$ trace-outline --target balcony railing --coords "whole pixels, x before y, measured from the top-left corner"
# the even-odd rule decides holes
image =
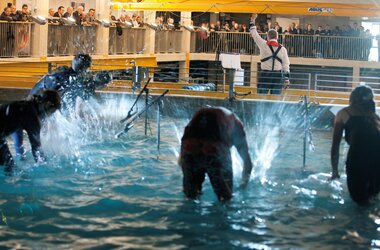
[[[48,46],[47,50],[48,56],[60,56],[73,55],[79,53],[96,54],[96,40],[97,26],[69,26],[63,25],[49,24],[48,29]]]
[[[155,44],[155,52],[158,53],[177,53],[181,52],[182,44],[182,39],[181,41],[182,35],[182,31],[173,30],[162,30],[160,31],[156,31]]]
[[[297,57],[336,59],[355,60],[368,61],[372,45],[373,37],[367,37],[363,38],[359,37],[318,36],[300,35],[293,35],[288,34],[279,36],[279,42],[281,43],[287,48],[289,56]],[[205,38],[197,33],[192,33],[192,40],[196,45],[191,48],[191,52],[196,53],[215,53],[216,51],[230,53],[236,53],[252,55],[259,55],[259,50],[253,39],[249,33],[223,32],[211,32],[207,38]],[[265,38],[265,33],[260,35]]]
[[[145,49],[145,32],[146,32],[145,28],[121,28],[111,27],[109,33],[109,55],[122,54],[142,54]]]
[[[329,36],[287,35],[280,35],[279,40],[287,48],[289,56],[294,57],[337,59],[367,61],[378,60],[377,48],[373,48],[374,37],[351,37]],[[60,56],[73,55],[79,52],[93,54],[97,53],[97,31],[102,26],[72,26],[48,24],[47,56]],[[190,40],[190,52],[195,53],[214,53],[218,52],[237,53],[248,55],[259,55],[259,50],[249,33],[225,32],[211,32],[208,37],[201,36],[199,32],[192,32]],[[32,43],[33,23],[11,22],[0,22],[0,58],[26,57],[31,56]],[[140,54],[145,52],[145,46],[146,28],[121,28],[121,32],[112,26],[109,30],[109,54]],[[182,44],[182,31],[161,30],[155,32],[155,53],[178,53],[183,51]],[[261,34],[264,39],[265,34]],[[372,52],[376,52],[374,57]]]
[[[4,22],[0,21],[0,57],[26,57],[31,56],[31,35],[33,23],[27,22]]]

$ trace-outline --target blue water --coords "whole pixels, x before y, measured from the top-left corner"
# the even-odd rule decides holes
[[[59,115],[52,118],[42,132],[43,146],[49,158],[47,164],[35,164],[29,151],[27,160],[23,162],[18,161],[19,168],[12,176],[0,171],[0,248],[49,249],[357,249],[380,249],[380,213],[377,199],[366,207],[361,207],[352,202],[347,192],[345,175],[339,180],[331,182],[327,180],[330,172],[329,153],[331,141],[331,130],[314,131],[313,137],[316,151],[307,153],[307,167],[302,171],[302,152],[303,130],[288,130],[287,126],[276,127],[271,124],[247,124],[251,154],[256,166],[247,190],[237,190],[237,184],[240,178],[241,164],[236,156],[234,168],[235,189],[233,200],[223,205],[218,202],[207,179],[204,185],[203,195],[197,200],[188,200],[183,196],[181,184],[182,174],[176,161],[180,145],[179,139],[188,120],[162,117],[160,152],[158,156],[155,134],[157,130],[154,120],[150,119],[148,135],[144,135],[143,118],[139,120],[130,132],[116,140],[114,136],[123,126],[117,122],[127,111],[120,108],[120,101],[106,106],[108,111],[100,114],[93,109],[84,120],[73,118],[66,119]],[[344,146],[342,150],[341,169],[343,174],[343,158],[348,146]]]

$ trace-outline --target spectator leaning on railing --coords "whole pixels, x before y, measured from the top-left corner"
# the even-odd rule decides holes
[[[13,21],[13,19],[11,15],[11,8],[9,7],[5,7],[4,10],[0,16],[0,20],[5,21]]]
[[[276,30],[270,29],[267,35],[267,41],[262,38],[261,37],[256,30],[255,21],[257,14],[253,14],[251,19],[251,23],[250,32],[255,42],[259,48],[260,52],[261,62],[261,72],[257,86],[257,94],[267,94],[269,90],[271,94],[281,94],[281,88],[287,88],[289,84],[289,66],[290,64],[286,48],[277,42],[278,34]]]

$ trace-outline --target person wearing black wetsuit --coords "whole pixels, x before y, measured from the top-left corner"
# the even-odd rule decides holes
[[[241,186],[245,187],[248,183],[252,169],[252,164],[248,149],[245,131],[242,122],[230,111],[221,107],[212,107],[208,108],[203,108],[196,112],[191,120],[185,129],[181,142],[181,150],[178,162],[182,169],[183,175],[183,189],[186,196],[193,199],[197,197],[201,192],[206,172],[209,177],[214,191],[220,201],[226,201],[232,199],[233,176],[232,163],[230,151],[231,147],[235,146],[243,160],[244,164]]]
[[[53,113],[60,108],[60,97],[57,91],[51,90],[47,90],[42,92],[40,96],[34,96],[32,100],[26,101],[18,101],[0,105],[0,165],[4,165],[7,170],[11,170],[15,165],[13,158],[8,147],[7,140],[6,138],[14,132],[18,130],[25,130],[28,134],[32,150],[32,153],[36,162],[40,161],[44,161],[44,155],[41,150],[40,132],[41,128],[41,120]]]
[[[359,86],[353,90],[350,96],[350,103],[348,107],[344,108],[337,113],[334,123],[334,128],[331,152],[332,175],[331,179],[339,178],[338,164],[339,160],[339,147],[344,130],[346,140],[350,147],[347,156],[346,164],[347,184],[350,195],[353,200],[360,204],[364,204],[368,202],[370,198],[376,196],[380,190],[380,156],[379,152],[380,146],[380,117],[376,114],[374,98],[372,89],[366,86]]]
[[[71,67],[65,67],[67,66],[60,67],[52,73],[44,75],[35,85],[30,92],[27,99],[33,98],[34,95],[38,95],[43,91],[47,89],[56,90],[60,94],[62,102],[62,111],[66,113],[71,113],[75,112],[76,102],[85,101],[95,95],[95,90],[103,88],[110,82],[112,81],[112,75],[106,71],[100,71],[95,76],[88,71],[92,64],[92,59],[90,55],[86,54],[78,54],[73,58]],[[25,151],[22,145],[23,143],[23,130],[17,130],[12,136],[15,143],[16,154],[23,157]]]

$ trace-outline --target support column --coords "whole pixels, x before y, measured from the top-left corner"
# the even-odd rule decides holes
[[[31,46],[31,51],[32,57],[38,57],[42,60],[46,60],[47,56],[48,34],[48,24],[42,25],[37,24],[33,24],[32,26],[31,41],[32,41]],[[47,16],[48,11],[49,7],[49,0],[40,0],[38,1],[34,1],[34,3],[32,11],[32,15],[37,16]]]
[[[360,67],[354,66],[353,69],[353,74],[352,83],[352,87],[351,85],[352,89],[353,89],[359,85],[360,83],[359,84],[360,78]]]
[[[182,29],[182,34],[181,45],[182,43],[181,52],[185,53],[186,57],[185,56],[185,61],[180,61],[179,64],[179,78],[182,79],[187,79],[189,78],[190,58],[190,54],[191,36],[191,32],[183,28]],[[192,24],[191,17],[191,12],[181,12],[181,17],[180,24],[183,26]]]
[[[252,61],[251,59],[250,72],[250,86],[253,87],[257,88],[258,72],[258,63],[256,61]]]
[[[145,54],[154,55],[155,53],[155,38],[156,32],[152,29],[147,27],[146,29],[145,36]],[[155,23],[156,13],[156,11],[144,11],[144,23]]]
[[[108,57],[109,51],[109,28],[104,27],[99,24],[97,28],[96,41],[96,52],[98,55],[102,55],[104,57]],[[110,1],[106,0],[97,0],[96,3],[96,18],[99,20],[106,20],[110,21],[109,18],[110,5]]]

